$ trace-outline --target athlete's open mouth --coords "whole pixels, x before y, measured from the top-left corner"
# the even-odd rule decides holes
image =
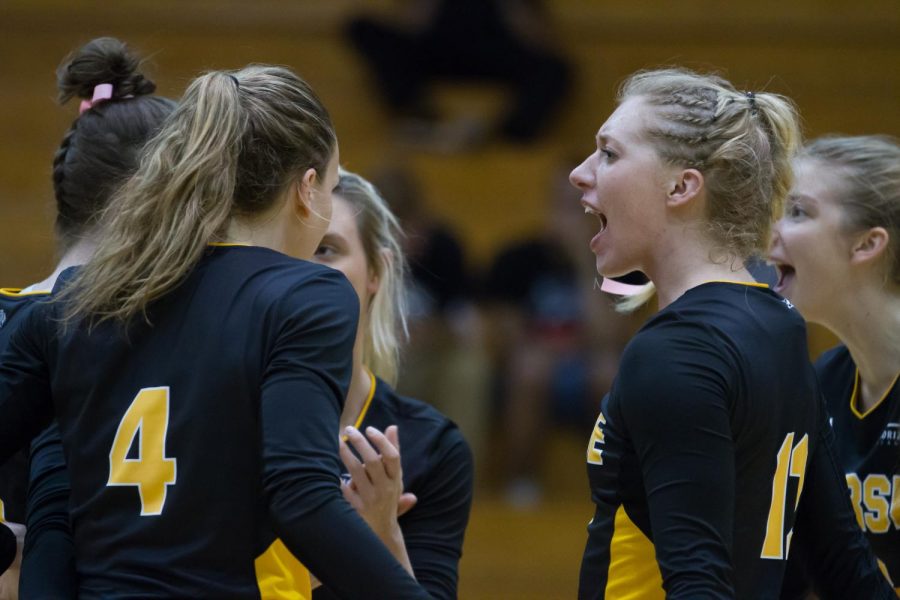
[[[786,288],[788,284],[792,282],[796,272],[793,266],[785,263],[776,263],[775,266],[778,276],[778,280],[773,290],[779,293]]]
[[[601,233],[606,229],[607,225],[607,220],[606,215],[589,207],[585,207],[585,214],[594,215],[598,220],[600,224],[600,229],[599,233]]]

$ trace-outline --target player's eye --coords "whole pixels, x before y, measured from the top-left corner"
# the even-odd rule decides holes
[[[786,213],[788,217],[797,219],[798,218],[802,218],[808,216],[808,213],[804,209],[804,208],[797,203],[790,203],[787,208]]]
[[[331,246],[327,244],[320,244],[317,248],[314,255],[316,257],[324,259],[333,258],[337,254],[335,249]]]

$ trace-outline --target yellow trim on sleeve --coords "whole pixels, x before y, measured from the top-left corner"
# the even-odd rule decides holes
[[[874,405],[864,412],[860,412],[858,408],[861,399],[859,397],[859,388],[861,380],[858,367],[856,368],[853,389],[850,398],[850,408],[852,413],[859,419],[863,419],[870,414],[880,406],[892,392],[897,382],[900,377],[900,373],[895,377],[892,383],[878,401]]]

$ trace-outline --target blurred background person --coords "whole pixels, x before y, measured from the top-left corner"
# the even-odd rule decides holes
[[[347,28],[349,39],[370,68],[382,98],[393,116],[399,120],[403,131],[422,142],[450,150],[465,149],[494,134],[518,143],[532,142],[545,131],[566,95],[570,84],[570,68],[553,43],[548,14],[539,0],[404,0],[394,22],[363,16],[352,19]],[[443,122],[428,92],[431,83],[442,81],[480,81],[509,87],[508,107],[499,123],[489,125],[483,116],[473,116],[453,122]]]
[[[616,315],[611,298],[599,292],[599,280],[592,256],[585,251],[584,239],[589,239],[590,221],[574,209],[581,194],[569,184],[568,173],[577,162],[573,159],[559,164],[546,188],[546,217],[543,230],[500,250],[484,277],[484,298],[494,376],[495,410],[494,421],[498,430],[502,461],[491,466],[503,482],[505,500],[518,508],[535,508],[542,497],[541,471],[548,466],[545,457],[546,430],[567,427],[580,431],[590,427],[599,407],[599,400],[610,388],[622,348],[638,323],[636,315]]]
[[[379,170],[372,179],[389,203],[403,230],[402,247],[410,272],[406,287],[409,331],[409,344],[402,352],[398,388],[400,393],[427,401],[454,421],[465,435],[476,457],[482,457],[486,448],[489,413],[488,384],[488,366],[483,344],[484,327],[477,303],[475,280],[462,243],[453,229],[429,209],[419,182],[410,170],[400,167]]]

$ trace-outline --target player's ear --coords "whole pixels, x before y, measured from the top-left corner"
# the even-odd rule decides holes
[[[302,219],[308,218],[313,212],[313,195],[315,192],[315,185],[318,180],[318,176],[317,171],[313,168],[309,168],[298,181],[292,184],[291,197],[291,201],[298,216]]]
[[[673,208],[686,206],[699,197],[704,187],[704,179],[702,174],[699,170],[691,168],[677,171],[669,182],[669,188],[667,191],[667,205]]]
[[[872,227],[858,234],[854,240],[851,250],[851,264],[870,264],[885,255],[889,244],[889,234],[884,227]]]

